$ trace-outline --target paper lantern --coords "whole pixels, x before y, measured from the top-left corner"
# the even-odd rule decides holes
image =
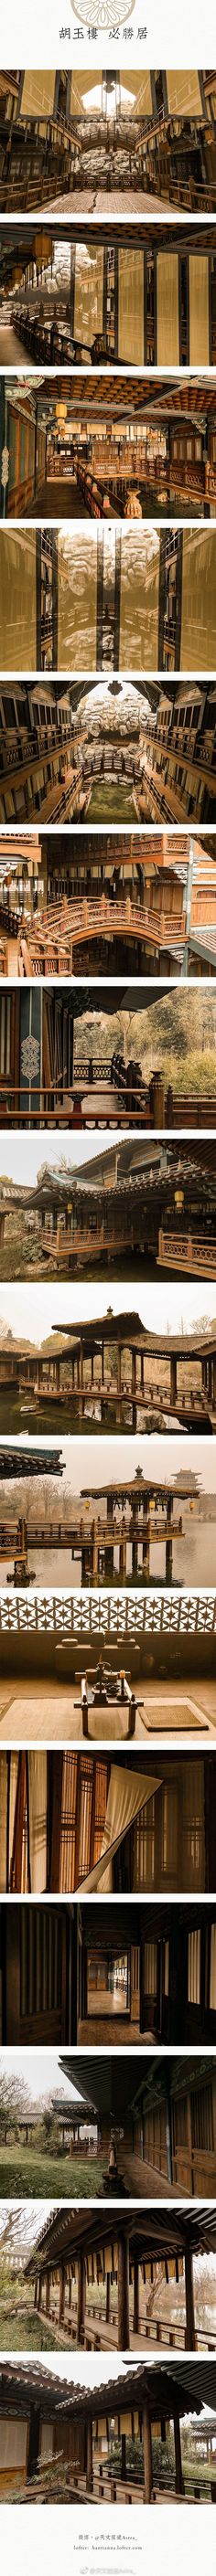
[[[42,262],[47,264],[50,262],[51,252],[50,238],[48,234],[41,232],[35,239],[34,254],[36,266]]]

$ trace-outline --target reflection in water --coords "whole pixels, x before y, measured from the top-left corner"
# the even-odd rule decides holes
[[[182,1584],[197,1587],[213,1586],[215,1581],[215,1522],[190,1520],[189,1513],[183,1509],[184,1537],[173,1543],[173,1579],[180,1589]],[[49,1548],[45,1551],[29,1550],[29,1572],[35,1575],[38,1584],[49,1586],[56,1582],[76,1590],[81,1580],[81,1556],[72,1561],[70,1551],[66,1546],[62,1550]],[[165,1581],[165,1543],[155,1545],[151,1542],[150,1579],[156,1587]],[[140,1550],[140,1560],[136,1576],[136,1587],[143,1584],[143,1575]],[[115,1585],[119,1584],[117,1552],[114,1548],[114,1565]],[[128,1584],[132,1583],[131,1551],[128,1550]],[[0,1570],[1,1580],[5,1582],[5,1566]],[[58,1516],[58,1507],[56,1503],[56,1516],[53,1508],[53,1518]],[[38,1520],[40,1515],[40,1502],[38,1496]],[[86,1520],[86,1539],[88,1536],[88,1524]]]

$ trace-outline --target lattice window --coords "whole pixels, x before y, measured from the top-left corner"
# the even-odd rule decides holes
[[[212,2084],[206,2084],[203,2088],[195,2089],[191,2098],[191,2120],[192,2148],[198,2150],[212,2152],[214,2144],[213,2123],[213,2109]]]
[[[59,1887],[61,1894],[71,1894],[80,1881],[96,1863],[100,1856],[107,1801],[108,1773],[107,1759],[96,1760],[88,1755],[80,1754],[79,1763],[77,1754],[65,1752],[64,1756],[63,1775],[60,1856]]]
[[[199,1927],[194,1927],[188,1936],[188,1999],[189,2003],[194,2005],[198,2008],[200,2004],[200,1984],[201,1962],[201,1935]]]
[[[183,1783],[183,1832],[184,1854],[184,1881],[186,1889],[191,1884],[202,1889],[204,1872],[204,1823],[203,1800],[203,1781],[202,1766],[198,1761],[194,1760],[187,1768]]]
[[[178,1787],[175,1783],[169,1781],[162,1791],[162,1874],[165,1879],[176,1879],[178,1862],[178,1800],[179,1796]]]
[[[144,1887],[151,1888],[155,1879],[155,1836],[156,1802],[154,1795],[142,1809],[134,1825],[133,1850],[133,1887],[139,1891]]]

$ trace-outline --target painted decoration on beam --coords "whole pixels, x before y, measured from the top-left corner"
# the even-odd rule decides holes
[[[38,1116],[40,1112],[42,1026],[42,997],[40,988],[32,987],[23,991],[21,1002],[20,1027],[20,1109],[21,1117],[33,1111]]]

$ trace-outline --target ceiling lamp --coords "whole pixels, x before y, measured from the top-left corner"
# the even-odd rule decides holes
[[[63,421],[67,418],[67,404],[60,402],[56,404],[56,420]]]

